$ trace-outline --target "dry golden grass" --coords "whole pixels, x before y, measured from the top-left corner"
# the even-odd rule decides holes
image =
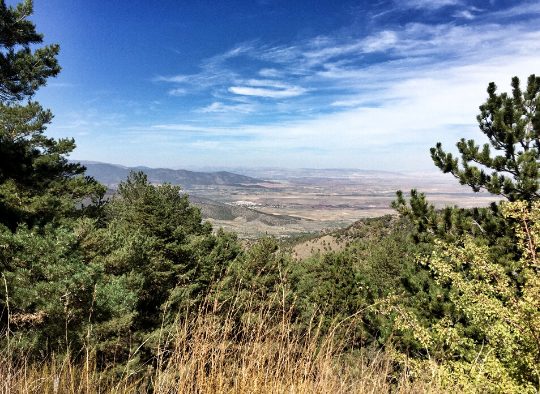
[[[324,235],[321,237],[312,239],[298,244],[293,247],[292,252],[293,257],[298,260],[302,260],[319,253],[323,253],[331,251],[336,252],[343,250],[347,246],[347,242],[341,241],[334,235]]]
[[[68,355],[50,358],[48,362],[31,364],[26,360],[11,360],[5,353],[0,361],[0,393],[7,393],[257,393],[407,393],[442,392],[436,382],[411,381],[406,371],[396,375],[391,358],[384,352],[359,352],[352,354],[345,351],[332,330],[330,335],[320,338],[317,326],[307,335],[295,334],[288,319],[269,327],[265,314],[253,315],[243,322],[246,328],[241,339],[233,340],[234,329],[232,320],[219,319],[211,314],[202,313],[193,319],[177,323],[174,331],[166,334],[164,329],[157,345],[157,357],[153,361],[153,367],[139,366],[134,369],[130,362],[115,375],[112,370],[98,371],[92,357],[92,352],[88,351],[81,361],[76,362]]]

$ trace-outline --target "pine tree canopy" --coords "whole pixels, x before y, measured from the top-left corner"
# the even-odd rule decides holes
[[[463,185],[468,185],[476,192],[484,189],[491,193],[503,196],[511,201],[521,200],[530,201],[540,200],[539,181],[540,149],[540,76],[529,75],[526,91],[521,91],[519,77],[512,78],[512,95],[505,93],[498,94],[495,83],[490,83],[487,90],[488,100],[480,106],[480,113],[477,117],[480,129],[488,138],[489,142],[480,147],[475,141],[462,139],[456,144],[461,157],[461,166],[458,158],[444,151],[441,142],[431,149],[431,155],[435,165],[445,173],[452,173]]]
[[[33,13],[33,5],[31,0],[26,0],[15,7],[7,7],[4,0],[0,0],[0,98],[3,102],[21,100],[27,97],[31,97],[39,87],[45,85],[47,78],[56,76],[61,70],[56,58],[59,51],[59,45],[48,45],[32,51],[30,45],[42,44],[43,36],[35,31],[35,26],[27,18]]]
[[[72,152],[75,147],[74,141],[70,139],[55,140],[44,135],[47,126],[52,120],[52,113],[31,100],[37,89],[46,84],[47,78],[55,76],[61,71],[57,61],[59,45],[51,45],[35,48],[44,41],[42,35],[36,32],[34,24],[28,19],[33,10],[32,0],[26,0],[14,7],[6,5],[4,0],[0,0],[0,223],[13,230],[22,222],[31,225],[39,225],[59,220],[66,216],[72,216],[83,201],[99,198],[104,188],[94,180],[83,176],[85,168],[77,164],[68,163],[66,156]]]

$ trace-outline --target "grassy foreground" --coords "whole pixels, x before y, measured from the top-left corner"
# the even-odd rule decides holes
[[[247,319],[241,340],[234,333],[233,320],[219,320],[210,314],[202,313],[192,319],[176,324],[174,332],[163,330],[157,342],[159,356],[142,366],[138,361],[137,349],[133,349],[129,363],[99,371],[95,361],[95,352],[90,348],[82,355],[51,356],[46,361],[32,362],[27,358],[12,359],[8,354],[2,354],[0,361],[0,393],[128,393],[138,392],[169,393],[393,393],[443,392],[434,379],[429,383],[420,379],[412,380],[406,368],[398,373],[394,368],[395,364],[389,354],[382,351],[365,351],[347,352],[333,333],[337,332],[343,322],[337,322],[330,335],[320,338],[315,324],[311,331],[302,335],[294,333],[294,328],[287,319],[268,327],[266,316],[259,314]]]

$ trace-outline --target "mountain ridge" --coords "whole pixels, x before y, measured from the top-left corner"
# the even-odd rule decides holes
[[[107,163],[88,161],[73,161],[79,163],[86,167],[86,174],[93,177],[108,186],[113,187],[126,179],[131,171],[144,171],[151,183],[169,183],[186,187],[197,185],[211,186],[212,185],[225,185],[229,186],[240,185],[257,185],[266,181],[248,176],[225,171],[202,172],[180,169],[158,168],[154,168],[143,166],[130,167],[121,165]]]

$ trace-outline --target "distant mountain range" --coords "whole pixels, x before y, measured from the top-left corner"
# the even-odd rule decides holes
[[[79,162],[87,168],[86,174],[93,177],[102,183],[110,187],[115,188],[118,184],[126,179],[131,171],[142,171],[147,175],[150,182],[158,184],[165,183],[169,183],[185,187],[207,185],[225,185],[229,186],[242,185],[256,185],[264,181],[259,179],[226,171],[208,172],[199,172],[184,170],[177,170],[164,168],[134,167],[127,167],[119,165],[104,163],[84,161]]]

